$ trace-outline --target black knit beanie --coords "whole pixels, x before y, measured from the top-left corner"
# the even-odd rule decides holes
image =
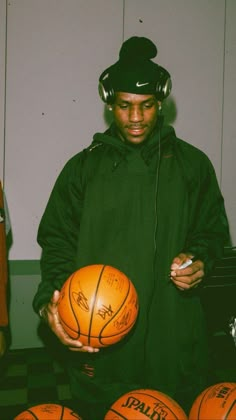
[[[116,92],[120,91],[138,94],[155,94],[157,82],[160,77],[162,77],[162,71],[165,70],[165,76],[170,74],[167,71],[151,60],[153,58],[157,56],[157,48],[153,42],[149,39],[144,37],[133,36],[124,42],[121,47],[119,54],[119,60],[104,71],[101,75],[99,80],[102,81],[108,78],[112,85],[112,89]]]

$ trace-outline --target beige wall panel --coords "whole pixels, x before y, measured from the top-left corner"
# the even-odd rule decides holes
[[[122,41],[123,2],[115,0],[100,0],[99,4],[93,0],[11,0],[8,4],[8,45],[7,56],[8,60],[6,117],[6,189],[11,217],[14,243],[10,253],[10,259],[37,259],[40,255],[40,250],[36,243],[36,233],[40,219],[56,177],[67,159],[89,144],[95,131],[103,131],[106,126],[103,116],[103,106],[98,94],[98,78],[104,67],[115,56]]]

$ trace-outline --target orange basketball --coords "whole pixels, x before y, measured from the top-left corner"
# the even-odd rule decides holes
[[[27,409],[26,410],[15,417],[14,420],[70,420],[82,420],[82,418],[71,409],[58,404],[53,404],[47,403],[49,404],[43,404],[37,405]]]
[[[139,307],[136,289],[130,279],[122,272],[111,266],[99,264],[85,266],[76,271],[67,279],[62,288],[58,305],[58,309],[60,320],[65,330],[69,336],[80,341],[85,345],[96,347],[102,347],[109,346],[116,343],[126,336],[136,322]]]
[[[189,420],[236,420],[236,383],[230,382],[222,382],[213,385],[207,388],[197,397],[192,405],[189,415]]]
[[[187,417],[184,411],[177,402],[167,395],[156,390],[150,389],[138,389],[129,392],[123,395],[113,403],[109,410],[106,414],[104,420],[132,420],[136,419],[141,420],[147,419],[158,420],[187,420]]]

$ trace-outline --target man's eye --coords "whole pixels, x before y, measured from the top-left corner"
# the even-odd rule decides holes
[[[152,108],[153,107],[153,103],[146,103],[145,105],[144,103],[144,108],[147,109]]]
[[[118,106],[122,109],[127,109],[128,107],[128,105],[126,104],[121,104]]]

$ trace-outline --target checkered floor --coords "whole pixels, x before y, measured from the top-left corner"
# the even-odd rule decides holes
[[[48,402],[55,403],[60,403],[68,407],[72,407],[67,375],[63,368],[60,357],[55,358],[55,354],[44,348],[40,348],[10,351],[1,363],[0,378],[0,420],[13,420],[15,416],[22,412],[28,407],[39,404]],[[228,336],[221,335],[214,337],[212,355],[212,363],[215,377],[214,382],[229,381],[236,382],[236,349],[234,343]]]
[[[59,403],[71,408],[71,398],[67,375],[63,368],[62,364],[45,348],[36,348],[30,349],[10,351],[1,363],[0,380],[0,420],[13,420],[15,416],[22,412],[28,407],[43,403]]]

